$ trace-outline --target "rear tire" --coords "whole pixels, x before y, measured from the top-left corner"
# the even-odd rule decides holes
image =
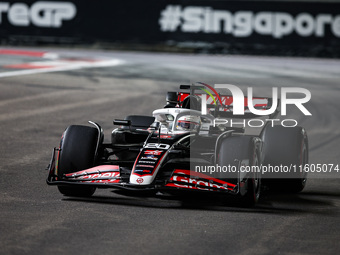
[[[58,179],[63,179],[64,174],[66,174],[79,171],[93,167],[95,162],[95,158],[98,136],[99,135],[97,129],[91,127],[85,126],[72,125],[68,127],[65,131],[61,140],[60,147],[61,150],[59,155],[58,172]],[[64,195],[69,196],[79,196],[86,197],[91,196],[95,192],[96,188],[88,186],[78,185],[74,185],[70,186],[58,186],[59,191]]]
[[[237,136],[224,139],[221,144],[219,151],[219,155],[217,159],[217,164],[222,167],[225,166],[235,167],[239,171],[240,164],[239,160],[249,160],[249,166],[259,166],[260,164],[259,139],[251,136]],[[253,207],[258,201],[260,196],[261,186],[261,177],[260,172],[256,171],[248,174],[247,178],[245,178],[244,182],[240,182],[239,193],[239,200],[243,206],[248,207]],[[220,176],[218,177],[226,177],[229,182],[236,184],[238,184],[238,178],[239,174],[237,173],[228,173],[228,175]]]
[[[264,156],[263,165],[282,166],[292,169],[290,173],[281,173],[272,175],[268,175],[264,181],[269,188],[273,190],[296,193],[302,191],[306,185],[307,177],[307,173],[303,170],[305,165],[308,163],[308,139],[306,131],[301,127],[293,127],[273,126],[275,127],[267,126],[261,134],[261,137],[264,143],[263,150]]]

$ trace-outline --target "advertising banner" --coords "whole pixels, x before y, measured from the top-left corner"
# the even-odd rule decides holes
[[[269,52],[280,50],[307,51],[318,55],[323,54],[336,56],[339,52],[340,38],[340,3],[245,1],[139,1],[132,0],[124,1],[86,1],[82,0],[62,1],[37,1],[20,0],[16,1],[0,1],[0,34],[2,42],[7,44],[27,42],[44,43],[113,43],[117,44],[172,45],[179,47],[214,49],[232,49],[246,52],[252,50]]]

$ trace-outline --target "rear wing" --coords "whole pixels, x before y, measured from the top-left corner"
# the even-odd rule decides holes
[[[260,116],[251,112],[248,106],[248,97],[244,97],[244,115],[235,115],[233,112],[233,106],[234,100],[232,95],[225,95],[212,93],[206,88],[213,88],[206,84],[200,85],[180,85],[180,90],[190,90],[183,92],[167,92],[172,94],[166,98],[172,98],[172,103],[174,103],[176,97],[177,107],[183,107],[188,99],[193,99],[201,102],[204,97],[206,102],[207,112],[211,114],[216,117],[235,118],[254,118]],[[268,97],[252,97],[252,103],[253,107],[257,110],[268,110],[272,108],[273,103],[273,99]],[[276,117],[279,111],[277,107],[272,114],[265,115],[272,119]],[[197,109],[194,109],[201,111],[201,105],[199,102]],[[279,99],[277,105],[279,105]],[[201,93],[204,91],[205,93]]]

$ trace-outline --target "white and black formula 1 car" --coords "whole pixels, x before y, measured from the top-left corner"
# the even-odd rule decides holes
[[[71,125],[63,133],[59,147],[53,150],[47,181],[48,185],[57,185],[60,192],[67,196],[91,196],[97,188],[108,188],[119,189],[121,193],[131,194],[144,193],[151,196],[162,194],[180,196],[188,193],[207,194],[227,198],[233,196],[246,206],[253,206],[259,199],[261,187],[265,183],[275,187],[279,185],[289,192],[299,192],[304,188],[306,181],[306,173],[302,171],[293,171],[290,175],[286,173],[264,174],[260,170],[260,166],[285,166],[297,169],[308,162],[308,142],[305,130],[301,127],[285,127],[266,124],[258,135],[245,135],[245,127],[233,127],[223,124],[218,125],[216,119],[233,118],[233,96],[217,94],[216,90],[207,84],[199,83],[191,85],[180,85],[180,92],[167,92],[167,104],[161,109],[155,110],[151,116],[130,115],[123,120],[114,120],[113,124],[119,126],[111,132],[111,143],[104,143],[103,130],[98,124],[90,121],[91,126]],[[272,104],[271,98],[259,97],[252,99],[256,109],[269,109]],[[206,115],[201,112],[201,100],[204,96],[207,109]],[[243,118],[256,118],[254,114],[246,112]],[[272,119],[279,113],[276,109],[268,118]]]

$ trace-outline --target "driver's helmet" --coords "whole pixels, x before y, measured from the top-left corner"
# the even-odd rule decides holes
[[[198,116],[187,115],[183,116],[180,116],[182,117],[178,118],[176,125],[177,130],[190,131],[196,131],[199,129],[200,125],[200,117]]]

